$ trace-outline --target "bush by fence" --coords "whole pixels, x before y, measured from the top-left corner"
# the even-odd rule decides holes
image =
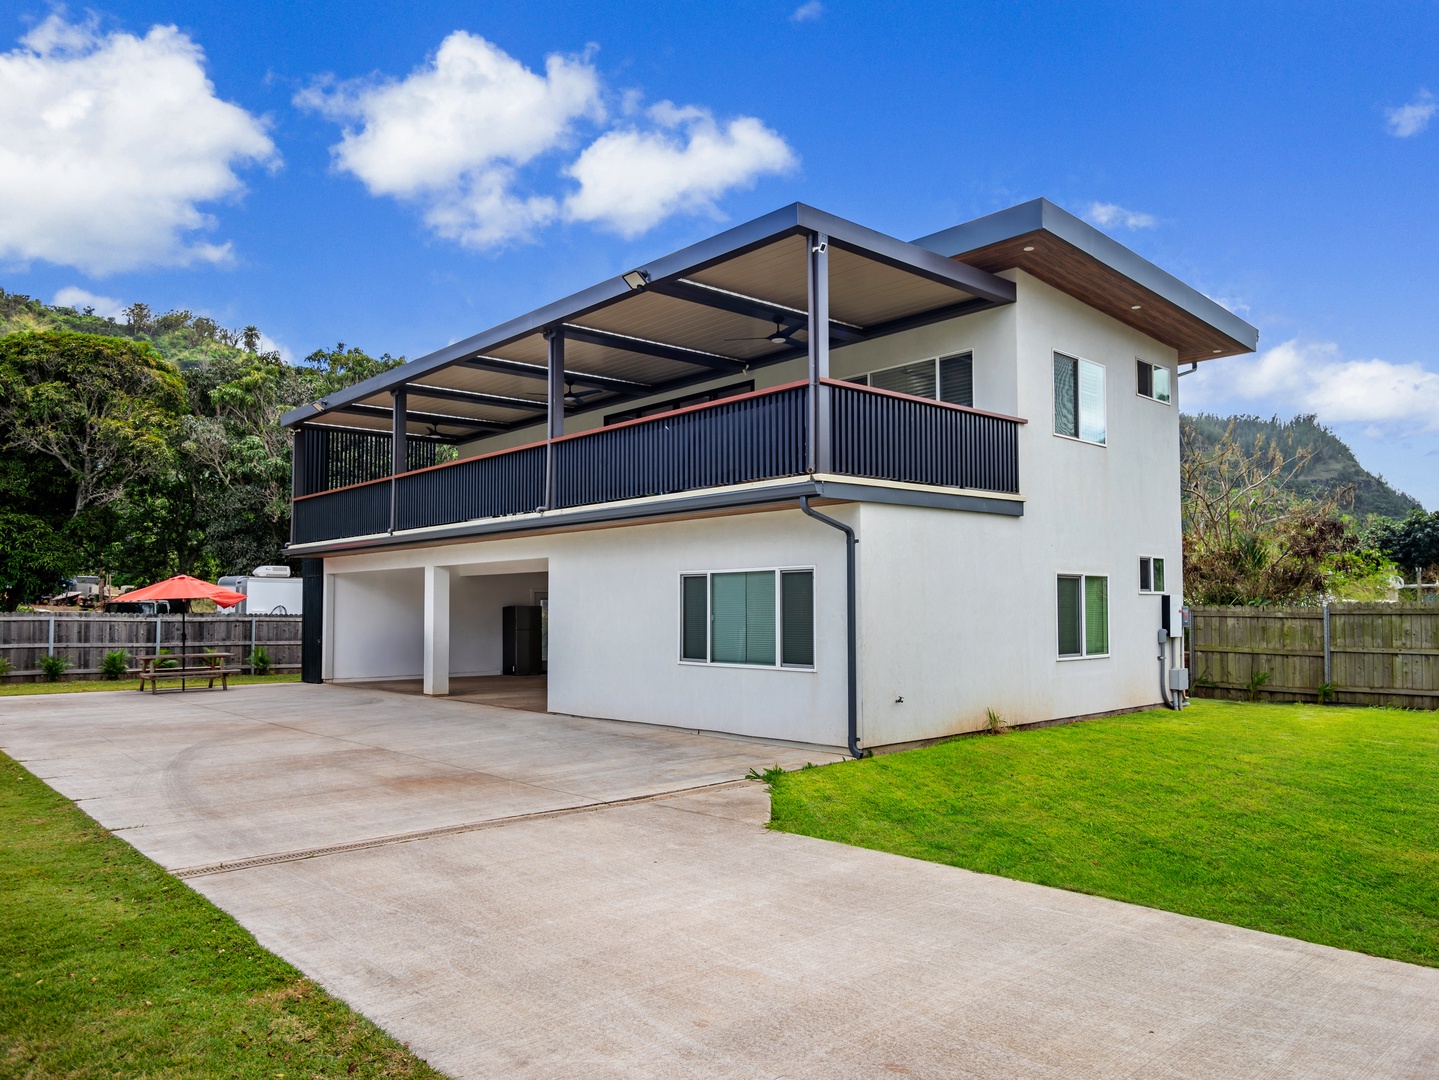
[[[1191,662],[1195,696],[1235,699],[1329,701],[1356,704],[1439,710],[1439,605],[1334,604],[1321,607],[1246,608],[1238,607],[1195,607],[1191,631]]]
[[[35,681],[41,678],[45,656],[54,656],[69,661],[63,679],[91,679],[100,677],[105,654],[120,649],[131,656],[130,667],[138,667],[135,656],[153,654],[161,647],[178,651],[183,638],[180,615],[151,616],[83,612],[73,613],[0,614],[0,659],[10,660],[8,681]],[[185,637],[191,650],[213,649],[228,652],[232,661],[249,672],[251,652],[258,646],[270,657],[270,671],[297,671],[300,666],[301,616],[278,615],[219,615],[185,616]]]

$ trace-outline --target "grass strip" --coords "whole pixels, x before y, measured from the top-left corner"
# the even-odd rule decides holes
[[[133,693],[137,692],[138,676],[128,676],[119,680],[64,680],[53,682],[14,683],[0,684],[0,697],[69,693],[96,692],[128,690]],[[230,686],[294,682],[300,681],[300,674],[294,673],[274,675],[231,675],[229,679]],[[204,676],[190,676],[189,683],[196,684]],[[164,693],[168,688],[162,675],[160,691]],[[174,688],[179,689],[178,676],[174,683]]]
[[[1129,902],[1414,963],[1439,966],[1439,712],[1199,701],[1180,713],[1161,710],[991,737],[964,738],[922,749],[778,775],[771,771],[773,828]]]
[[[11,759],[0,753],[0,990],[0,1077],[36,1080],[123,1076],[129,1078],[228,1077],[277,1079],[319,1077],[436,1078],[442,1076],[392,1038],[263,948],[232,918],[105,830]]]

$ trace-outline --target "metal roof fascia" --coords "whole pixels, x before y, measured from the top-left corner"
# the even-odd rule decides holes
[[[1254,351],[1258,343],[1258,330],[1242,318],[1087,223],[1043,197],[919,238],[912,242],[950,258],[1043,229],[1146,288]]]

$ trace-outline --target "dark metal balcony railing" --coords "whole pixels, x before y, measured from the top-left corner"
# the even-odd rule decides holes
[[[546,504],[547,454],[551,455],[556,509],[740,484],[805,474],[809,384],[797,383],[539,443],[294,497],[292,542],[301,544],[529,513]],[[833,473],[928,485],[1018,494],[1018,427],[1022,420],[826,379],[830,402]],[[307,445],[306,479],[330,475],[330,466],[309,456],[333,448],[370,468],[377,467],[371,446],[345,448],[330,436],[324,445]]]
[[[803,473],[806,436],[806,384],[799,384],[633,421],[564,438],[555,444],[556,502],[561,508],[744,483]]]
[[[846,383],[830,382],[834,473],[919,484],[1017,494],[1019,490],[1018,441],[1019,420],[998,415]]]

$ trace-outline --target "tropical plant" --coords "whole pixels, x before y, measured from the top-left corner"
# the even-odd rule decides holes
[[[129,656],[124,650],[113,650],[106,653],[101,662],[100,669],[102,676],[108,680],[117,680],[124,676],[129,670]]]
[[[52,654],[41,658],[41,671],[44,681],[51,682],[58,682],[62,675],[72,665],[68,658]]]
[[[251,652],[250,657],[250,665],[254,674],[259,675],[267,675],[272,665],[272,661],[265,647],[257,644]]]

